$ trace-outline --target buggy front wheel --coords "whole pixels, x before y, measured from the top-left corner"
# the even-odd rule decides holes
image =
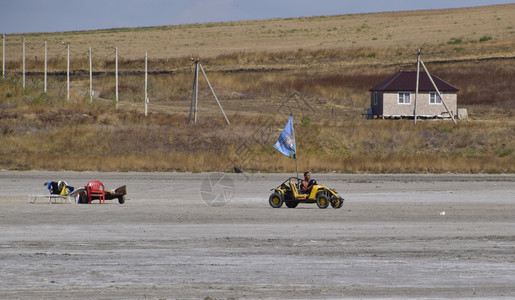
[[[332,207],[336,209],[341,208],[343,204],[343,199],[338,197],[333,198],[330,202]]]
[[[284,200],[282,195],[278,193],[273,193],[269,198],[269,204],[274,208],[280,208],[283,204]]]
[[[326,195],[321,194],[317,196],[316,202],[318,207],[322,209],[324,209],[328,207],[329,205],[329,201]]]

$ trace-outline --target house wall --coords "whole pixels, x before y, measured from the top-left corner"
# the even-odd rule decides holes
[[[409,104],[398,104],[398,92],[385,92],[383,95],[383,116],[413,116],[414,114],[415,93],[412,92],[410,97],[411,103]],[[419,93],[417,101],[417,115],[422,116],[432,116],[441,115],[448,116],[447,112],[443,103],[437,104],[429,104],[429,92]],[[455,115],[457,114],[457,93],[442,93],[443,100],[451,112]]]

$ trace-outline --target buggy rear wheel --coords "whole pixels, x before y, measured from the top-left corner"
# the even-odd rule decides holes
[[[274,193],[270,195],[269,200],[269,204],[274,208],[280,208],[283,204],[284,201],[283,198],[282,194],[278,193]]]
[[[120,196],[118,199],[119,204],[124,204],[125,202],[125,196]]]
[[[322,209],[324,209],[328,207],[329,206],[329,202],[328,197],[323,194],[321,194],[317,196],[316,202],[318,207]]]
[[[297,201],[285,201],[286,206],[289,208],[296,208],[298,206],[299,202]]]

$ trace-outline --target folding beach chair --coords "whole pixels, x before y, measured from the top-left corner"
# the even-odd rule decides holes
[[[70,186],[64,181],[50,181],[43,184],[50,193],[46,195],[29,195],[29,203],[35,203],[38,197],[48,197],[49,204],[50,203],[56,204],[59,199],[61,203],[67,200],[71,203],[74,203],[71,198],[73,197],[70,194],[74,191],[74,187]]]

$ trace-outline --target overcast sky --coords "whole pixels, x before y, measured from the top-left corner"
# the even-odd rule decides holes
[[[0,0],[0,33],[8,33],[47,32],[104,29],[124,27],[138,27],[162,25],[168,25],[275,18],[329,15],[393,11],[449,8],[512,3],[515,1],[479,0],[392,0],[388,1],[374,0]]]

